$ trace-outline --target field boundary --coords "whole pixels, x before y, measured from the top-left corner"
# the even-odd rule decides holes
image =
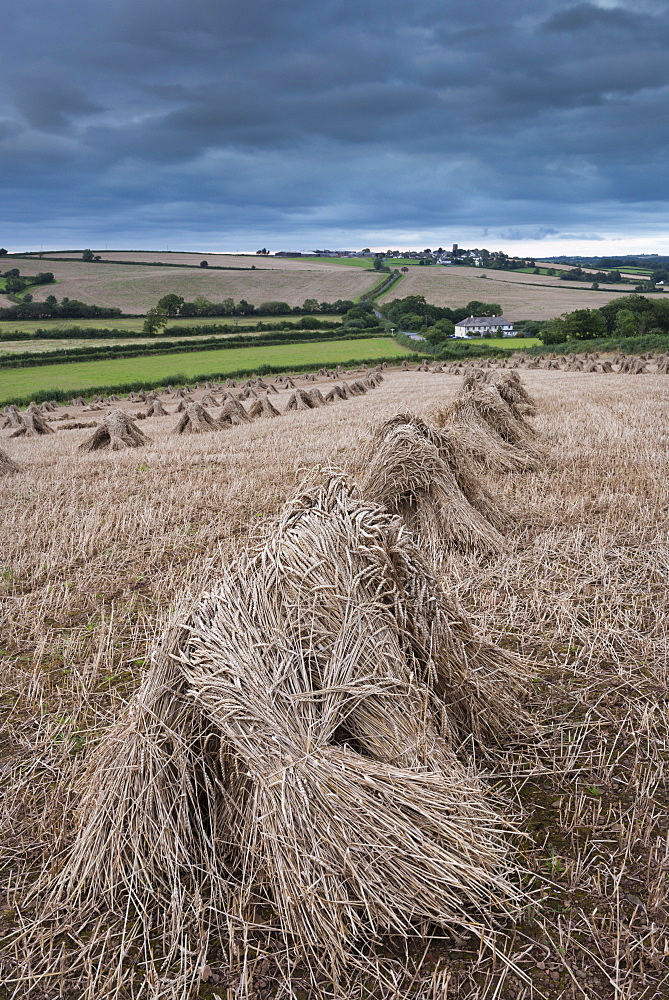
[[[197,341],[157,341],[153,343],[132,344],[116,346],[105,345],[38,352],[18,352],[0,358],[0,370],[7,370],[73,362],[148,357],[158,354],[192,353],[214,349],[229,350],[247,347],[259,347],[326,342],[333,340],[342,341],[387,337],[386,331],[380,329],[375,333],[373,329],[349,331],[334,330],[304,331],[304,336],[300,336],[300,331],[288,332],[284,335],[277,333],[268,336],[254,335],[235,337],[212,337]]]
[[[424,360],[424,356],[416,353],[400,356],[385,356],[370,358],[357,358],[340,361],[321,360],[317,362],[302,364],[299,368],[264,364],[250,368],[240,368],[232,371],[212,372],[191,376],[186,376],[179,373],[162,378],[87,387],[83,389],[42,389],[32,394],[3,399],[0,404],[22,406],[28,405],[32,401],[38,403],[50,400],[61,402],[67,401],[73,397],[86,399],[96,395],[125,393],[174,385],[183,386],[215,379],[242,378],[257,376],[286,374],[295,377],[303,372],[314,372],[326,367],[354,365],[358,367],[342,372],[342,379],[363,365],[377,365],[385,362],[388,366],[399,367],[404,361],[419,363]]]

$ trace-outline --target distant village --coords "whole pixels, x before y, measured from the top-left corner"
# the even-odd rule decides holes
[[[517,267],[534,266],[534,260],[518,258],[512,258],[500,251],[489,251],[485,249],[464,249],[454,243],[449,251],[440,246],[434,250],[428,248],[422,251],[396,249],[383,251],[373,251],[368,248],[361,250],[315,250],[311,252],[291,251],[278,251],[272,254],[265,250],[257,251],[258,254],[275,256],[281,258],[319,257],[330,258],[382,258],[387,261],[394,259],[414,260],[423,265],[458,265],[482,267],[499,267],[512,269]]]

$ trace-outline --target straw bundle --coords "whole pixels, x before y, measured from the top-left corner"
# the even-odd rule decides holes
[[[38,410],[33,411],[28,410],[18,415],[20,422],[9,436],[12,438],[21,436],[30,437],[34,437],[54,433],[53,428],[46,422],[44,418]]]
[[[49,886],[36,887],[43,905],[42,927],[52,920],[54,936],[75,925],[87,973],[93,932],[103,948],[122,927],[123,948],[144,944],[152,976],[160,971],[157,952],[162,944],[164,967],[194,953],[198,973],[208,933],[224,936],[217,920],[232,912],[230,934],[253,917],[253,905],[267,901],[273,909],[287,949],[295,945],[312,970],[326,967],[334,980],[351,957],[361,960],[360,936],[381,930],[409,936],[421,920],[480,933],[516,911],[523,898],[516,884],[517,869],[505,837],[508,827],[486,796],[484,785],[459,762],[448,741],[463,735],[495,738],[523,718],[517,702],[525,684],[522,665],[507,653],[479,639],[449,601],[397,518],[357,498],[341,479],[334,478],[291,502],[273,535],[255,558],[242,559],[197,605],[184,624],[171,632],[122,720],[99,745],[73,792],[79,797],[73,847]]]
[[[499,471],[518,471],[536,467],[540,457],[539,450],[530,442],[535,432],[501,397],[494,385],[484,385],[460,392],[453,403],[434,412],[433,419],[437,427],[452,427],[466,431],[467,447],[472,458],[482,467]]]
[[[537,404],[535,400],[527,391],[519,375],[514,371],[492,371],[486,373],[488,382],[496,387],[500,395],[518,415],[524,414],[530,416],[535,415],[537,411]]]
[[[167,416],[168,412],[163,405],[160,399],[157,398],[150,401],[146,411],[146,416],[148,417],[155,416],[153,417]]]
[[[325,400],[321,392],[317,387],[313,389],[308,391],[308,395],[314,408],[321,407],[325,404]]]
[[[512,523],[512,518],[500,497],[492,493],[482,481],[476,462],[477,438],[471,435],[465,428],[455,426],[433,427],[414,414],[409,412],[399,413],[378,426],[375,432],[376,441],[382,441],[396,427],[409,424],[437,449],[440,458],[451,470],[460,489],[470,505],[476,509],[493,527],[500,531],[507,529]]]
[[[239,400],[246,400],[251,399],[255,400],[258,399],[258,395],[251,386],[247,385],[242,391],[239,395]]]
[[[237,426],[250,422],[250,416],[240,402],[231,396],[223,402],[221,411],[218,417],[218,423],[219,427],[224,428],[232,426]]]
[[[281,416],[280,412],[276,409],[266,394],[255,400],[248,412],[249,418],[254,419],[258,417],[272,418]]]
[[[451,466],[441,458],[438,447],[412,423],[400,423],[388,428],[369,457],[361,484],[361,490],[365,496],[403,518],[419,545],[437,562],[444,550],[453,547],[468,551],[501,552],[505,547],[505,542],[498,530],[471,504],[462,490]]]
[[[363,382],[359,380],[355,380],[349,384],[348,388],[350,396],[358,396],[366,394],[367,389]]]
[[[172,432],[173,434],[196,433],[202,433],[214,431],[219,429],[217,422],[199,402],[187,402],[183,412],[177,424]]]
[[[13,428],[17,428],[22,426],[22,421],[20,412],[15,405],[8,405],[2,413],[2,419],[0,422],[0,429]]]
[[[340,399],[344,400],[348,398],[342,385],[338,384],[334,384],[324,397],[326,403],[331,403]]]
[[[131,447],[138,447],[146,444],[148,439],[129,416],[120,409],[116,409],[105,415],[102,422],[97,428],[93,435],[79,446],[79,450],[88,452],[101,449],[120,450]]]
[[[311,398],[310,393],[305,390],[297,389],[289,396],[284,413],[296,410],[302,410],[313,409],[315,405]]]
[[[0,476],[12,474],[19,471],[19,467],[15,461],[2,449],[0,449]]]

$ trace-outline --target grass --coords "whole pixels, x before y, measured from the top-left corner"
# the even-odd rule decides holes
[[[442,1000],[446,995],[471,1000],[651,1000],[665,996],[669,893],[666,833],[668,740],[667,544],[666,514],[669,504],[665,424],[667,378],[528,371],[521,375],[540,406],[533,422],[549,455],[539,470],[518,475],[489,475],[487,485],[513,513],[507,553],[481,561],[469,555],[450,555],[442,568],[446,584],[482,632],[536,664],[526,708],[541,727],[538,735],[503,748],[490,765],[497,790],[518,811],[523,861],[549,879],[539,900],[497,942],[505,957],[495,959],[462,930],[454,938],[425,931],[415,953],[415,978],[404,979],[396,941],[373,943],[379,972],[346,995],[352,1000],[411,996],[417,1000]],[[336,465],[359,475],[361,449],[371,425],[411,406],[421,416],[453,398],[460,380],[419,373],[390,373],[378,390],[345,403],[184,440],[170,436],[176,417],[142,421],[151,444],[135,452],[81,454],[76,447],[91,431],[72,430],[29,441],[1,440],[24,471],[0,481],[0,585],[8,599],[0,602],[3,795],[0,838],[5,930],[19,917],[10,909],[16,884],[50,866],[67,832],[68,802],[58,785],[75,777],[142,678],[151,649],[176,607],[201,591],[279,509],[303,467]],[[264,926],[264,911],[249,954],[237,938],[212,945],[197,993],[202,1000],[244,995],[250,980],[244,954],[257,974],[256,988],[288,995],[276,972],[282,946]],[[9,959],[0,996],[29,996],[26,967]],[[66,978],[54,953],[54,981],[40,995],[79,1000],[86,990]],[[332,990],[303,983],[297,969],[292,994],[320,1000]],[[168,1000],[184,994],[155,979],[151,989]]]
[[[126,317],[124,318],[92,319],[56,319],[30,320],[0,320],[0,334],[8,336],[14,333],[34,333],[40,329],[44,330],[75,327],[137,331],[142,329],[143,317]],[[208,326],[222,324],[232,324],[240,327],[254,327],[260,322],[270,324],[285,320],[296,322],[302,317],[290,316],[190,317],[171,317],[167,326]],[[315,318],[336,324],[342,321],[342,315],[319,313]]]
[[[488,346],[501,348],[511,350],[519,350],[528,347],[532,347],[540,344],[541,342],[538,338],[532,337],[527,337],[519,338],[512,337],[508,338],[486,338],[466,340],[457,339],[452,341],[447,342],[449,346],[455,343],[460,343],[472,345],[479,343],[483,346]]]
[[[249,347],[222,351],[216,350],[125,359],[82,362],[0,371],[0,403],[15,397],[26,397],[34,393],[51,389],[85,391],[88,386],[117,385],[139,381],[159,380],[173,375],[182,374],[188,378],[211,373],[225,373],[244,369],[252,370],[263,365],[284,366],[287,370],[310,364],[335,364],[364,359],[387,357],[400,357],[410,352],[396,343],[392,338],[376,337],[350,341],[335,341],[268,347]]]

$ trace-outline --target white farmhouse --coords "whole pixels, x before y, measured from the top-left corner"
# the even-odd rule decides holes
[[[471,316],[455,324],[454,334],[455,338],[471,338],[488,336],[505,337],[514,336],[515,331],[512,323],[501,316],[491,317],[475,317]]]

